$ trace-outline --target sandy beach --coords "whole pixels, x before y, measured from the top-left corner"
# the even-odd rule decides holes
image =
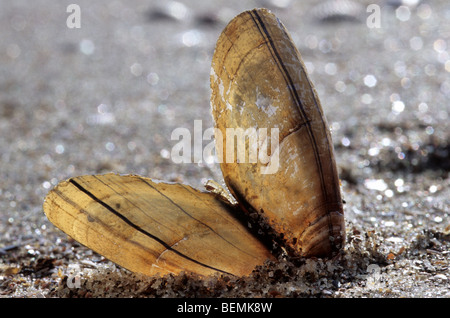
[[[433,298],[450,297],[450,186],[450,128],[450,6],[447,1],[371,1],[343,1],[328,5],[329,1],[200,1],[164,2],[133,0],[129,1],[18,1],[0,2],[0,203],[0,297],[289,297],[325,297],[329,298],[366,297],[408,297]],[[331,130],[345,206],[347,242],[340,254],[332,259],[303,259],[280,257],[277,261],[263,264],[247,277],[239,278],[219,275],[205,279],[188,274],[148,277],[129,272],[71,239],[47,220],[42,209],[45,196],[59,182],[74,176],[105,173],[136,174],[155,179],[185,183],[202,190],[208,178],[224,184],[219,164],[175,164],[169,155],[176,141],[170,139],[172,131],[178,127],[194,128],[194,120],[201,120],[205,129],[214,125],[210,111],[210,67],[215,44],[223,28],[237,13],[257,7],[266,7],[276,14],[288,29],[303,58],[319,96]],[[69,27],[67,7],[75,2],[81,10],[80,27]],[[379,27],[371,25],[369,5],[375,5],[380,11]]]

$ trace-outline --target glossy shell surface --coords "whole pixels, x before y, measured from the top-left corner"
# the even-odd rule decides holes
[[[342,247],[345,237],[343,206],[330,132],[317,94],[309,78],[301,56],[283,24],[271,13],[263,8],[241,13],[230,22],[219,37],[213,58],[210,78],[212,91],[211,104],[216,127],[221,131],[223,142],[216,143],[217,153],[222,155],[221,169],[227,186],[244,211],[260,213],[272,227],[284,236],[287,245],[303,256],[331,256]],[[238,147],[237,137],[226,133],[231,129],[240,128],[248,133],[244,138],[246,148]],[[259,160],[255,163],[250,160],[250,147],[257,147],[258,153],[266,151],[270,161]],[[238,151],[247,151],[246,161],[238,156]],[[260,128],[266,129],[268,135],[258,134]],[[235,139],[235,148],[230,150],[231,138]],[[278,131],[278,141],[272,136],[273,131]],[[257,138],[251,135],[256,131]]]
[[[216,273],[222,273],[240,276],[249,274],[256,266],[273,257],[263,244],[250,233],[246,225],[242,224],[236,216],[237,210],[232,205],[220,200],[212,193],[199,191],[187,185],[158,182],[138,176],[121,176],[114,174],[93,176],[83,176],[70,179],[61,183],[49,193],[44,204],[44,210],[49,220],[74,239],[116,263],[132,271],[151,276],[171,273],[190,272],[205,276]]]

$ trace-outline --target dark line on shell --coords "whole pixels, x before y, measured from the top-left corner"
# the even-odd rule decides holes
[[[82,192],[89,196],[93,200],[102,206],[115,215],[127,224],[135,229],[141,233],[154,240],[163,246],[167,249],[184,258],[194,263],[213,270],[235,276],[232,274],[227,272],[211,266],[200,262],[172,248],[172,247],[156,236],[148,232],[132,222],[127,218],[123,215],[107,204],[98,198],[88,190],[86,189],[73,179],[71,179],[68,181],[75,186]]]
[[[73,207],[77,209],[81,212],[87,216],[88,222],[92,222],[89,218],[93,219],[89,212],[84,209],[76,202],[67,196],[57,188],[53,190],[55,194],[56,194],[65,202],[69,204]],[[107,224],[98,219],[94,219],[95,222],[107,228],[112,228]],[[147,250],[148,248],[139,243],[134,244],[139,246],[143,249]],[[76,219],[76,217],[68,213],[68,215],[74,219]],[[102,233],[98,232],[96,228],[92,230],[99,234],[101,234]],[[59,206],[58,206],[61,210],[63,209]],[[55,203],[54,201],[53,204]]]
[[[292,96],[300,110],[300,111],[308,129],[308,133],[314,150],[314,154],[318,168],[321,181],[321,186],[324,197],[326,202],[328,202],[328,194],[326,188],[322,169],[322,165],[319,153],[317,144],[313,133],[311,127],[311,120],[307,116],[301,100],[296,90],[292,79],[283,61],[274,44],[273,40],[262,19],[258,13],[256,9],[249,12],[255,24],[263,37],[267,39],[266,43],[272,56],[284,77],[289,90]]]
[[[273,57],[276,57],[277,64],[284,77],[292,96],[297,103],[298,106],[306,123],[312,146],[314,150],[314,154],[318,168],[320,177],[322,192],[323,193],[325,202],[329,202],[329,196],[325,182],[322,163],[313,131],[312,131],[310,122],[307,117],[300,98],[293,84],[293,81],[283,62],[283,61],[274,44],[270,34],[257,10],[255,9],[249,12],[255,24],[263,37],[267,37],[269,50]],[[316,97],[312,89],[311,85],[309,85],[316,108],[319,113],[323,128],[325,131],[325,138],[327,138],[327,147],[330,160],[332,156],[330,146],[330,142],[327,135],[326,127],[323,116],[318,107]],[[328,229],[330,234],[333,233],[333,226],[330,214],[327,210],[328,218]],[[336,184],[335,175],[335,167],[331,167],[333,182],[333,184]],[[336,247],[331,241],[332,250],[336,250]],[[307,77],[306,72],[302,69],[305,78],[309,81]],[[282,30],[285,34],[287,33],[283,30]],[[330,161],[332,166],[331,159]]]
[[[137,209],[141,211],[144,214],[151,219],[151,221],[156,223],[163,227],[168,229],[171,230],[169,228],[155,219],[150,215],[149,215],[137,205],[128,198],[124,196],[120,193],[115,190],[112,186],[106,183],[100,178],[98,176],[94,175],[93,177],[95,178],[105,186],[109,188],[110,189],[118,195],[123,197],[123,198]]]
[[[205,223],[194,217],[180,206],[176,203],[170,198],[157,189],[151,184],[144,179],[140,177],[139,178],[140,180],[164,197],[177,207],[184,213],[207,228],[213,233],[232,246],[243,253],[255,258],[256,258],[256,256],[249,254],[248,251],[243,250],[234,244],[218,233],[210,226]],[[179,184],[182,188],[191,193],[197,197],[194,193],[189,190],[186,185],[182,184]]]

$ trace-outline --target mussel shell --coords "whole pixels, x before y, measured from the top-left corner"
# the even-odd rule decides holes
[[[212,90],[211,105],[215,126],[222,132],[216,139],[223,138],[223,142],[216,142],[218,154],[223,154],[221,167],[226,185],[244,211],[259,213],[275,231],[282,234],[286,245],[302,256],[331,256],[341,248],[345,239],[345,231],[343,207],[331,136],[318,96],[309,78],[301,56],[283,24],[267,9],[256,9],[239,14],[227,25],[218,39],[213,57],[210,80]],[[268,139],[270,145],[267,150],[272,165],[278,158],[278,164],[268,171],[269,165],[261,160],[250,162],[250,147],[257,147],[259,151],[264,151],[261,140],[257,144],[250,135],[245,139],[248,161],[237,160],[238,142],[235,143],[234,160],[227,160],[227,128],[257,129],[266,128],[269,138],[274,128],[278,129],[279,141]]]
[[[270,252],[249,230],[236,216],[237,211],[234,206],[218,199],[214,193],[202,192],[183,184],[169,184],[138,176],[107,174],[105,175],[79,176],[60,183],[46,197],[43,208],[46,215],[51,222],[75,240],[129,270],[151,276],[188,272],[206,276],[218,273],[241,276],[250,274],[256,266],[273,257]]]

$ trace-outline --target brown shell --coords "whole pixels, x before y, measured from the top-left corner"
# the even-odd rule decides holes
[[[224,273],[239,276],[250,274],[256,266],[273,257],[264,245],[249,232],[246,224],[242,224],[237,217],[235,207],[225,202],[212,193],[202,192],[182,184],[156,183],[150,179],[137,176],[121,176],[112,174],[93,176],[83,176],[70,179],[61,183],[49,193],[44,202],[44,211],[50,221],[74,239],[116,263],[132,271],[152,276],[157,274],[162,275],[170,273],[190,272],[205,276],[216,273]]]
[[[283,234],[287,245],[303,256],[330,256],[342,247],[345,237],[344,215],[339,183],[330,133],[318,96],[309,78],[301,56],[283,25],[275,16],[265,9],[256,9],[239,14],[229,23],[218,39],[212,63],[211,78],[212,95],[211,99],[212,111],[216,126],[222,132],[223,142],[218,142],[218,154],[223,154],[221,167],[227,187],[245,211],[250,212],[255,211],[262,215],[276,231]],[[238,162],[236,152],[232,161],[227,160],[227,128],[257,129],[266,127],[269,137],[273,128],[279,128],[279,147],[269,148],[270,160],[278,159],[278,170],[267,173],[268,164],[259,159],[256,163],[247,160]],[[264,151],[260,143],[255,145],[254,139],[247,135],[246,148],[257,146],[259,151]],[[238,150],[236,141],[234,151]]]

